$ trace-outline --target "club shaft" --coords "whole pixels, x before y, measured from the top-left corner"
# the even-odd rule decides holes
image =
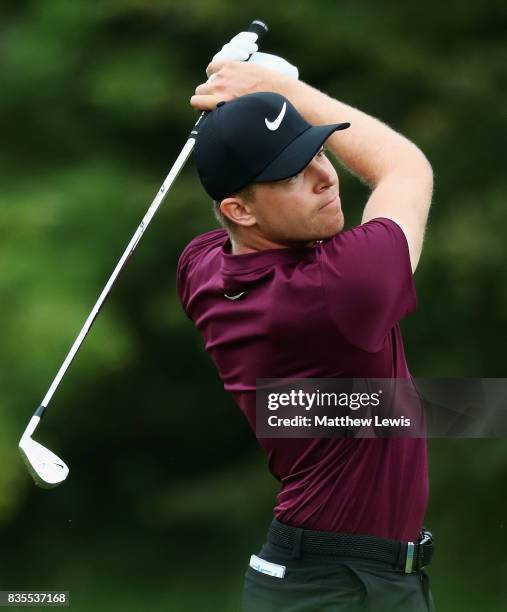
[[[148,210],[126,248],[121,258],[116,266],[74,342],[42,401],[38,411],[42,414],[47,407],[67,370],[87,335],[122,270],[126,264],[152,219],[181,170],[185,164],[195,145],[195,138],[191,137],[187,141],[178,157],[157,193]]]
[[[184,166],[194,147],[199,125],[207,112],[202,112],[190,133],[189,138],[156,195],[148,210],[129,243],[80,331],[36,412],[33,417],[37,417],[36,424],[40,420],[67,370],[76,355],[113,287],[119,275],[126,264],[170,188]],[[268,29],[265,23],[254,19],[247,30],[257,34],[257,43],[260,44]]]

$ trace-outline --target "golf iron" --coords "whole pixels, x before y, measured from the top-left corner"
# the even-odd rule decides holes
[[[69,473],[69,468],[63,460],[32,438],[57,388],[79,349],[112,289],[118,277],[132,254],[153,217],[190,155],[194,147],[199,124],[207,112],[202,112],[194,126],[187,141],[156,195],[148,210],[130,241],[68,353],[44,398],[32,417],[19,442],[19,450],[26,465],[36,484],[44,488],[52,488],[57,486],[65,480]],[[247,30],[257,34],[257,45],[268,29],[263,22],[255,19]]]

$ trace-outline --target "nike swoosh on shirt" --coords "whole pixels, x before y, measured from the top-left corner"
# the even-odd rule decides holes
[[[242,291],[244,292],[241,292],[236,295],[231,296],[227,294],[224,293],[224,297],[225,297],[230,300],[235,300],[241,297],[246,292]]]
[[[269,121],[266,117],[265,119],[265,123],[267,128],[272,131],[276,131],[280,126],[285,114],[286,110],[286,102],[284,102],[283,106],[280,112],[280,113],[274,121]]]

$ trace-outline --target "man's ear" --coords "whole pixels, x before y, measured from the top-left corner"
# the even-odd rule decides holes
[[[241,197],[227,197],[220,204],[220,209],[223,215],[236,224],[246,227],[252,226],[256,223],[256,219],[250,205]]]

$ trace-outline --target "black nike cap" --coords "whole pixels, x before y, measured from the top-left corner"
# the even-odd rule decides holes
[[[281,180],[296,175],[309,164],[322,145],[333,132],[348,128],[350,123],[313,126],[305,120],[285,97],[270,91],[245,95],[226,102],[219,102],[214,110],[208,113],[198,127],[194,152],[199,177],[206,192],[215,200],[219,201],[252,183]]]

